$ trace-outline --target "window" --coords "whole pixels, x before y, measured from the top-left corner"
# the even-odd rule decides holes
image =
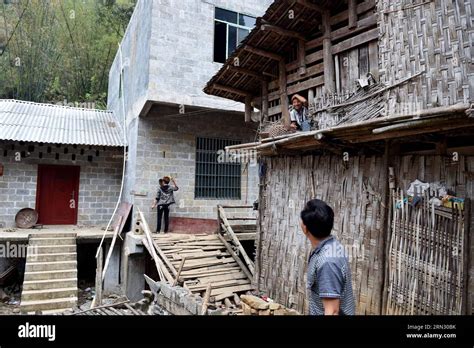
[[[224,150],[226,146],[236,145],[241,143],[240,141],[208,138],[197,138],[196,155],[195,188],[195,198],[208,199],[241,199],[241,167],[240,163],[218,162],[219,157],[223,157],[219,151]]]
[[[224,9],[216,8],[215,11],[215,26],[214,49],[214,62],[224,63],[227,59],[241,42],[249,33],[256,24],[256,18],[235,12],[229,11]]]

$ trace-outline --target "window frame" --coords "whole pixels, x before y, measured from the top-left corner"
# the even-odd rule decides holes
[[[230,25],[239,29],[243,29],[248,30],[249,34],[256,26],[251,27],[247,27],[239,24],[240,16],[242,15],[253,18],[257,21],[257,17],[249,14],[230,10],[221,7],[215,6],[214,9],[214,33],[213,62],[215,63],[224,64],[215,60],[215,49],[216,51],[215,42],[216,33],[215,28],[215,22],[222,23],[226,25],[226,48],[225,46],[226,54],[226,61],[229,57],[229,27]],[[229,22],[224,20],[218,19],[216,15],[217,13],[217,9],[219,9],[235,13],[237,14],[237,23]],[[238,40],[238,29],[237,32],[237,44],[236,49],[240,43]]]
[[[195,160],[194,183],[194,200],[242,200],[242,178],[243,180],[242,171],[242,163],[218,163],[216,160],[216,163],[211,165],[216,165],[216,174],[211,175],[200,173],[198,171],[198,164],[206,164],[208,165],[212,162],[204,162],[202,161],[198,162],[198,156],[199,152],[214,151],[214,150],[207,148],[198,148],[198,142],[200,138],[201,141],[210,140],[215,142],[224,141],[224,148],[215,150],[217,156],[217,151],[225,149],[225,146],[234,145],[243,143],[241,139],[235,139],[207,136],[196,136],[195,141],[195,153],[196,157]],[[232,194],[219,196],[219,192],[222,188],[217,187],[213,189],[217,193],[213,196],[209,195],[198,195],[198,176],[211,177],[216,180],[221,177],[225,177],[225,175],[220,175],[217,167],[227,165],[229,166],[233,165],[239,167],[238,176],[239,182],[238,195],[234,196]],[[231,194],[233,190],[237,190],[237,188],[224,188],[224,190],[228,190]],[[237,175],[228,175],[232,178],[237,178]],[[231,142],[232,144],[225,145],[226,142]]]

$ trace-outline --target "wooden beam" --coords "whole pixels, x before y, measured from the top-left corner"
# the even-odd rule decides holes
[[[278,26],[267,23],[265,23],[260,26],[261,31],[266,31],[266,30],[275,32],[282,36],[285,36],[293,38],[300,40],[305,40],[305,37],[301,33],[291,30],[286,29]]]
[[[351,49],[354,47],[364,44],[371,41],[379,39],[379,28],[375,28],[368,31],[363,32],[356,36],[348,39],[337,44],[332,47],[332,54],[337,54],[344,51]]]
[[[251,53],[265,57],[271,59],[278,61],[280,61],[284,58],[283,57],[276,53],[265,50],[251,46],[247,45],[245,45],[243,49]]]
[[[218,234],[218,237],[224,245],[229,253],[233,258],[236,262],[240,268],[250,281],[251,283],[253,280],[253,275],[247,267],[242,261],[239,256],[235,253],[231,246],[222,235]],[[232,240],[232,236],[226,236],[229,238]]]
[[[247,97],[250,93],[236,88],[222,85],[218,84],[214,84],[213,83],[212,88],[223,91],[239,95]]]
[[[349,23],[348,25],[349,29],[353,29],[357,27],[357,4],[357,0],[348,0],[348,9]]]
[[[323,29],[324,33],[323,46],[324,74],[324,86],[327,93],[331,94],[335,92],[335,74],[334,61],[332,53],[331,28],[329,20],[330,20],[330,14],[327,10],[323,15]]]
[[[308,0],[296,0],[296,3],[307,8],[320,13],[324,13],[326,10],[326,9],[318,5],[313,3]]]
[[[268,119],[269,113],[268,115],[269,110],[268,91],[268,86],[267,82],[262,82],[262,119],[264,122],[268,121]]]
[[[250,123],[252,120],[251,118],[253,110],[252,101],[252,96],[248,95],[247,95],[245,99],[245,121],[246,123]]]
[[[184,264],[186,260],[186,257],[183,257],[181,261],[176,275],[175,274],[175,279],[173,283],[173,287],[174,286],[178,285],[179,281],[179,278],[183,269]]]
[[[212,289],[212,285],[210,282],[207,286],[204,297],[201,311],[201,315],[207,315],[207,311],[209,302],[210,296]]]
[[[240,67],[238,66],[230,65],[226,68],[229,70],[245,75],[251,76],[257,79],[262,81],[266,81],[266,78],[262,75],[264,74],[253,71],[252,70]]]
[[[246,263],[251,274],[254,274],[254,264],[250,258],[248,256],[245,250],[242,246],[240,242],[233,231],[228,220],[224,210],[221,206],[218,206],[218,210],[220,211],[220,216],[222,220],[222,222],[225,227],[225,232],[229,234],[228,235],[232,237],[233,243],[236,247],[237,246]],[[224,239],[218,238],[222,241]]]

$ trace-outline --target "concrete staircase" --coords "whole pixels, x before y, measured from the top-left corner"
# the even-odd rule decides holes
[[[23,288],[21,297],[20,310],[25,313],[34,314],[39,311],[43,314],[50,314],[59,313],[74,308],[77,304],[78,289],[77,286],[77,260],[76,235],[69,233],[37,233],[29,236]]]

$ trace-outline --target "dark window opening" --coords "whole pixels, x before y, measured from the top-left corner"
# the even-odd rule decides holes
[[[209,138],[197,138],[196,155],[195,186],[195,198],[208,199],[241,199],[241,164],[237,163],[226,161],[223,152],[226,146],[236,145],[241,143],[240,141]]]
[[[235,12],[217,8],[215,10],[215,22],[214,45],[214,61],[220,63],[224,63],[227,59],[234,51],[239,44],[245,39],[256,24],[256,18]]]

